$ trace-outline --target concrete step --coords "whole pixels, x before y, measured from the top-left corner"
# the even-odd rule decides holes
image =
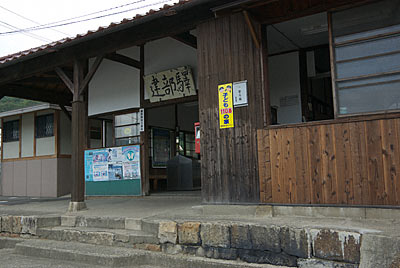
[[[170,255],[162,253],[124,248],[94,245],[72,242],[65,242],[35,239],[22,242],[17,244],[15,250],[17,254],[28,256],[41,257],[66,261],[72,261],[80,263],[110,267],[142,267],[151,268],[164,267],[185,268],[189,267],[204,268],[286,268],[286,267],[267,265],[251,264],[235,261],[227,261],[188,256],[186,255]]]
[[[89,227],[93,228],[114,229],[122,229],[137,230],[141,230],[141,219],[128,218],[114,217],[103,217],[81,216],[71,216],[65,215],[61,217],[61,226],[70,227]]]
[[[24,239],[18,238],[4,237],[0,237],[0,249],[6,249],[15,248],[16,244],[20,243],[21,242],[25,241]]]
[[[142,231],[129,230],[123,229],[108,229],[84,227],[70,227],[61,226],[57,227],[43,228],[37,230],[37,234],[40,238],[59,241],[70,241],[91,244],[111,246],[130,247],[136,244],[158,244],[159,240],[155,235]]]

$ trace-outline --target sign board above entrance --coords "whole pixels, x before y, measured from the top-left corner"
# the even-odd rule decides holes
[[[196,91],[193,78],[192,71],[189,66],[184,66],[186,67],[182,67],[148,75],[144,77],[145,87],[149,97],[150,102],[156,102],[196,95]]]

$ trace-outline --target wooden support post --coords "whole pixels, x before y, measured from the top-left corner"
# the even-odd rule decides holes
[[[268,73],[268,57],[267,36],[267,30],[265,25],[260,26],[261,34],[261,54],[260,52],[261,57],[262,77],[263,93],[263,97],[265,114],[264,125],[267,126],[271,125],[272,121],[271,115],[270,98],[269,78]]]
[[[83,63],[75,59],[74,62],[74,72],[73,83],[74,87],[72,107],[72,178],[71,201],[68,211],[75,211],[87,208],[84,201],[84,191],[85,187],[84,174],[84,151],[87,145],[87,129],[86,110],[84,98],[80,91],[83,80]]]
[[[140,137],[141,164],[142,178],[142,195],[149,195],[150,190],[149,171],[149,146],[148,133],[147,116],[147,112],[145,109],[144,116],[144,132],[141,132]],[[144,104],[145,102],[144,98],[145,94],[144,75],[144,45],[140,45],[140,65],[141,63],[140,70],[140,104],[141,108],[144,108]]]

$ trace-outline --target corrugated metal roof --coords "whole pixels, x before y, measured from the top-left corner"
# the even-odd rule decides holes
[[[69,42],[81,39],[90,35],[97,33],[129,23],[155,14],[159,12],[163,11],[183,5],[186,3],[193,1],[194,0],[180,0],[176,3],[171,5],[167,4],[157,10],[150,9],[147,13],[143,14],[138,14],[134,17],[130,19],[124,19],[120,22],[112,23],[106,27],[99,27],[97,30],[89,31],[85,34],[79,34],[71,38],[67,38],[37,47],[5,56],[0,58],[0,65],[32,54],[39,52],[51,51],[53,49],[57,49],[58,46],[66,44]]]

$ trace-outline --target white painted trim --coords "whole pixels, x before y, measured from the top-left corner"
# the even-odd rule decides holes
[[[4,112],[0,113],[0,118],[2,118],[17,115],[27,113],[29,113],[42,110],[50,109],[57,110],[61,110],[61,109],[58,105],[46,103],[40,105],[23,108],[9,111]],[[70,107],[66,107],[67,110],[70,111],[73,109]]]

